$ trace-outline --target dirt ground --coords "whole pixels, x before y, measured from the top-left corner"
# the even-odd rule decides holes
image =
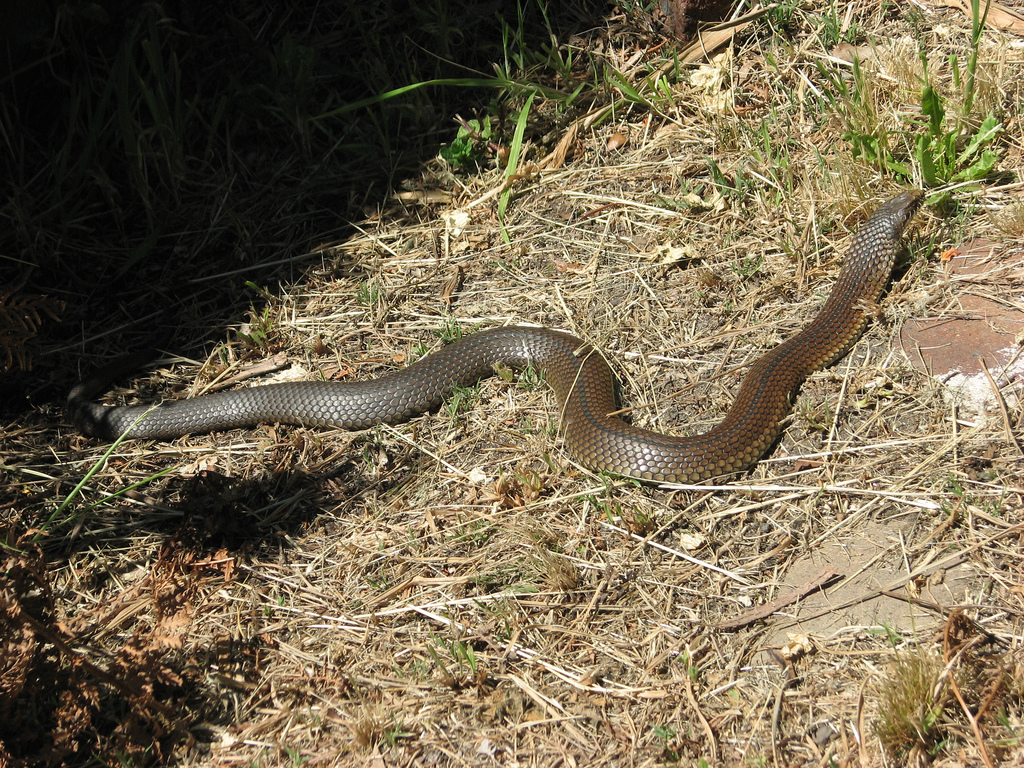
[[[5,760],[35,754],[36,762],[207,765],[524,766],[1024,765],[1024,579],[1021,568],[1024,503],[1019,313],[1024,311],[1024,207],[1019,198],[1021,36],[992,28],[981,43],[984,97],[1006,112],[998,179],[952,189],[952,202],[925,206],[908,232],[894,279],[866,333],[849,355],[806,381],[777,444],[751,472],[693,486],[651,486],[589,472],[564,450],[553,396],[534,376],[492,377],[410,424],[352,432],[271,425],[164,442],[128,441],[114,447],[76,433],[55,403],[3,428],[7,549],[0,619],[0,720],[50,723],[50,732],[7,733]],[[280,355],[280,369],[258,380],[367,379],[407,364],[456,335],[506,323],[566,329],[605,351],[632,423],[676,434],[700,434],[723,417],[747,365],[808,322],[828,294],[858,223],[904,186],[851,159],[843,123],[815,94],[826,88],[818,63],[850,71],[813,24],[782,43],[755,20],[724,47],[664,82],[669,96],[656,111],[630,106],[594,127],[584,117],[526,141],[524,171],[500,220],[501,168],[456,177],[440,161],[358,224],[360,235],[305,252],[292,287],[268,297],[266,313],[213,340],[206,360],[168,358],[112,394],[106,402],[147,402],[194,394]],[[920,71],[908,40],[925,39],[936,69],[967,42],[970,18],[940,4],[852,3],[850,17],[874,44],[864,70],[894,131],[914,126]],[[979,403],[948,387],[950,374],[981,355],[999,394]],[[954,273],[948,254],[979,237],[991,244],[981,270]],[[627,44],[604,53],[624,73],[645,65],[653,51]],[[1002,329],[1004,342],[962,341],[962,321]],[[887,721],[927,723],[927,730],[885,743]],[[922,659],[938,671],[908,692],[899,686]],[[236,342],[256,329],[268,339],[255,355]],[[940,371],[920,351],[935,347],[953,356]],[[541,168],[542,160],[567,136],[568,157]],[[96,351],[79,349],[78,370],[91,371]],[[996,323],[976,296],[1012,314]]]

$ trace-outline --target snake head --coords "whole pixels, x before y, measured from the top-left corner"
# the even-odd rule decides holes
[[[920,190],[912,190],[903,193],[885,203],[874,211],[868,220],[871,225],[883,224],[890,226],[893,238],[899,238],[905,228],[921,206],[924,200],[924,192]]]

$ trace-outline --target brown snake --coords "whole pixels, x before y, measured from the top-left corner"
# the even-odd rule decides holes
[[[746,469],[756,463],[778,435],[796,392],[809,374],[841,358],[859,338],[891,274],[901,234],[923,200],[922,192],[911,190],[880,206],[857,232],[841,274],[823,308],[806,328],[753,363],[741,384],[735,400],[724,420],[705,434],[678,438],[635,427],[610,414],[617,410],[613,373],[602,356],[577,337],[548,329],[511,326],[483,331],[451,344],[405,368],[370,381],[284,383],[224,392],[150,406],[103,406],[89,401],[109,383],[110,371],[80,383],[68,396],[68,411],[73,422],[83,433],[104,438],[172,438],[186,434],[270,423],[364,428],[380,423],[398,423],[438,407],[453,387],[466,386],[493,374],[496,365],[537,368],[554,391],[561,406],[566,446],[586,467],[654,482],[694,482]]]

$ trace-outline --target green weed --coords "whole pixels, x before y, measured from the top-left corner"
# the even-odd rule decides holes
[[[783,2],[775,3],[768,7],[764,19],[764,23],[770,31],[773,37],[787,37],[794,22],[794,18],[800,7],[800,0],[784,0]]]
[[[442,147],[439,152],[440,156],[450,165],[455,168],[470,170],[479,167],[484,157],[490,141],[492,133],[490,121],[486,118],[482,121],[473,119],[468,121],[463,121],[456,137],[451,144]]]
[[[660,746],[662,753],[662,760],[669,762],[677,762],[681,760],[682,756],[682,752],[679,746],[677,731],[671,725],[655,724],[650,727],[656,741]]]
[[[715,160],[709,157],[706,161],[712,182],[722,196],[731,199],[737,204],[742,203],[752,185],[751,179],[746,176],[741,169],[737,169],[730,178],[723,172]]]
[[[445,410],[451,422],[452,426],[458,426],[461,421],[462,415],[472,409],[479,397],[479,387],[474,385],[469,387],[453,387],[451,391],[445,399]]]
[[[391,724],[383,730],[382,737],[385,743],[393,748],[400,740],[410,738],[415,734],[404,730],[404,724],[402,720],[397,718],[392,714],[391,720]]]
[[[258,310],[254,307],[250,309],[250,320],[248,324],[248,330],[244,332],[240,330],[236,331],[236,336],[248,347],[255,350],[266,351],[270,345],[270,341],[274,332],[274,319],[271,307],[268,303],[262,310]]]
[[[921,95],[922,112],[928,119],[927,130],[917,137],[915,154],[924,184],[929,187],[977,181],[989,175],[999,159],[998,152],[990,146],[1004,128],[994,115],[988,114],[973,133],[945,127],[946,112],[939,95],[931,85],[924,85]]]
[[[476,679],[480,671],[473,647],[469,644],[460,640],[454,640],[449,643],[435,633],[431,633],[432,641],[425,644],[426,650],[434,661],[446,685],[453,687],[460,687]],[[441,651],[451,658],[451,663],[444,661]]]
[[[750,277],[759,272],[763,264],[763,254],[755,254],[757,255],[745,256],[739,260],[731,263],[731,267],[737,276],[744,278]]]
[[[90,481],[100,470],[104,468],[126,438],[122,435],[108,447],[101,457],[94,462],[82,478],[47,518],[38,528],[31,540],[34,544],[54,529],[66,526],[80,519],[84,514],[102,504],[131,493],[174,471],[175,467],[171,466],[116,491],[105,495],[99,500],[78,504]],[[135,421],[136,425],[145,418],[144,414]],[[31,470],[21,470],[29,474],[38,474]],[[4,549],[13,549],[5,544],[0,544]]]
[[[380,298],[380,288],[379,284],[376,280],[370,279],[358,283],[355,292],[355,297],[358,302],[364,306],[372,308],[376,306]]]
[[[519,387],[527,391],[532,391],[537,389],[543,385],[544,381],[542,370],[530,365],[521,370],[518,382]]]
[[[917,96],[922,118],[911,131],[890,131],[879,113],[879,103],[873,82],[857,58],[853,61],[851,82],[819,62],[818,67],[830,86],[826,94],[832,108],[844,120],[845,128],[842,138],[850,143],[853,160],[872,166],[906,184],[920,183],[929,188],[976,182],[990,176],[1000,157],[994,143],[1003,130],[1000,120],[992,112],[979,119],[974,114],[979,47],[987,13],[987,4],[982,10],[980,0],[971,0],[972,30],[968,60],[962,67],[955,54],[949,58],[953,93],[945,97],[929,80],[926,50],[922,50],[921,57],[924,73]],[[948,200],[948,193],[943,192],[929,197],[929,205]],[[961,106],[951,115],[949,105],[958,101]]]
[[[847,21],[847,10],[850,4],[833,2],[822,12],[820,19],[819,32],[824,49],[831,49],[842,43],[851,44],[856,42],[860,33],[856,21]]]
[[[518,168],[523,149],[523,138],[529,115],[530,109],[536,95],[531,93],[520,111],[511,143],[509,149],[509,157],[505,175],[506,187],[500,196],[497,213],[501,228],[502,237],[508,243],[512,242],[505,223],[505,216],[512,192],[511,181]]]
[[[460,340],[465,335],[462,326],[453,318],[444,318],[442,326],[436,332],[437,337],[445,344],[449,344]]]

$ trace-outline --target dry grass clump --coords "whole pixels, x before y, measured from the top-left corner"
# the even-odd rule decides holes
[[[940,658],[928,649],[898,656],[886,681],[881,685],[879,695],[879,721],[876,730],[884,748],[893,759],[910,764],[920,764],[934,747],[938,735],[942,733],[940,720],[952,696],[948,686],[939,682],[947,673]]]
[[[264,153],[257,130],[239,133],[253,167],[234,181],[208,169],[210,186],[181,186],[184,209],[164,200],[184,262],[169,294],[150,291],[175,264],[142,262],[136,280],[79,312],[72,339],[48,342],[54,382],[0,431],[2,528],[8,549],[0,586],[0,737],[8,759],[26,764],[337,765],[774,765],[1013,765],[1021,761],[1024,488],[1015,441],[1023,407],[1012,369],[991,412],[971,413],[898,345],[898,328],[910,317],[945,326],[963,318],[962,297],[975,292],[1016,307],[1024,288],[1010,216],[1019,216],[1017,86],[1024,63],[1008,32],[984,33],[972,117],[964,120],[949,54],[968,61],[971,19],[948,8],[817,2],[781,4],[734,23],[730,45],[684,63],[639,8],[620,12],[534,46],[514,38],[496,86],[445,135],[450,161],[430,156],[387,195],[371,196],[378,181],[327,194],[347,144],[313,113],[370,97],[359,86],[331,95],[329,55],[348,17],[338,5],[320,43],[282,22],[264,87],[314,71],[304,102],[272,97],[259,125],[284,127]],[[930,127],[920,104],[921,50],[949,115],[927,150],[955,130],[961,150],[990,111],[1004,127],[984,148],[999,154],[994,174],[944,185],[909,233],[893,284],[868,332],[847,357],[805,383],[776,447],[749,473],[695,486],[653,487],[589,472],[563,450],[554,402],[536,373],[500,372],[411,424],[349,432],[272,425],[159,443],[97,444],[63,424],[59,399],[76,375],[149,334],[129,323],[165,305],[188,329],[169,344],[185,354],[123,385],[110,399],[151,402],[256,376],[364,380],[405,365],[460,334],[509,322],[569,329],[604,352],[619,378],[625,415],[635,424],[678,434],[700,434],[724,416],[746,365],[805,325],[827,296],[856,227],[879,202],[920,180],[919,136]],[[406,145],[385,127],[430,98],[385,103],[341,114],[356,147],[381,125],[381,147]],[[938,253],[976,236],[994,241],[1012,262],[966,278],[950,273]],[[842,44],[866,46],[858,74],[840,58]],[[233,30],[277,29],[252,8]],[[429,27],[457,51],[464,28]],[[382,79],[396,63],[385,57],[366,64]],[[385,24],[379,12],[359,5],[362,23]],[[496,162],[514,147],[521,156],[516,170]],[[343,209],[353,224],[328,226]]]
[[[1019,716],[1010,716],[1020,703],[1019,652],[999,650],[996,641],[962,613],[952,612],[946,622],[942,639],[942,652],[933,647],[921,647],[898,652],[886,677],[877,686],[879,715],[875,730],[887,755],[901,765],[926,765],[943,750],[952,733],[970,734],[974,738],[980,761],[989,766],[1019,759],[1022,746],[1018,734]]]

